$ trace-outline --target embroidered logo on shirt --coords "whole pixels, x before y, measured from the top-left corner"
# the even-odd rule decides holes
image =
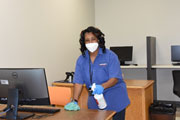
[[[98,65],[102,66],[106,66],[108,64],[106,63],[101,63]]]

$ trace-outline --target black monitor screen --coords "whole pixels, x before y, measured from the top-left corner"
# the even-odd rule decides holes
[[[174,62],[180,62],[180,45],[173,45],[175,46],[171,46],[171,61]]]
[[[0,68],[0,104],[5,104],[7,103],[8,91],[9,88],[17,88],[19,92],[19,104],[22,105],[48,105],[50,104],[48,90],[46,77],[44,68]]]
[[[116,47],[110,47],[110,51],[111,50],[115,53],[116,53],[120,61],[120,62],[131,61],[132,61],[132,57],[133,47],[131,46],[118,46]]]

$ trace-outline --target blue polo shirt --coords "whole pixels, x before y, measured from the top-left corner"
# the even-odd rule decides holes
[[[100,84],[100,85],[106,82],[111,78],[117,78],[118,80],[117,84],[112,87],[105,89],[103,93],[105,99],[107,104],[106,110],[113,110],[117,112],[121,111],[122,110],[127,107],[128,104],[130,104],[129,98],[128,98],[126,85],[124,81],[123,82],[122,73],[120,68],[120,64],[117,55],[113,52],[107,48],[105,53],[103,53],[102,48],[99,48],[99,50],[98,55],[97,55],[93,64],[92,63],[90,60],[88,51],[86,49],[85,54],[85,56],[80,56],[77,61],[76,64],[74,79],[74,83],[82,84],[86,84],[87,88],[93,83]],[[93,96],[89,96],[88,99],[88,108],[91,109],[98,109],[97,103],[96,102]],[[90,77],[90,69],[92,73],[92,82],[91,84]],[[91,70],[90,68],[91,65]]]

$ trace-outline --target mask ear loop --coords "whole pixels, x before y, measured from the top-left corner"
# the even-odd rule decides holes
[[[102,38],[102,34],[98,39],[98,47],[100,47],[100,39]]]
[[[98,40],[98,44],[100,42],[100,38],[101,40],[104,36],[105,35],[101,34]]]

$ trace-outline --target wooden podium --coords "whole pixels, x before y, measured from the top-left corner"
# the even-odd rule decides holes
[[[126,120],[149,120],[149,110],[148,110],[151,103],[153,103],[153,83],[155,83],[151,80],[125,80],[125,82],[127,86],[128,95],[131,103],[130,104],[127,108],[126,111]],[[85,85],[83,85],[83,89],[80,97],[78,102],[81,108],[86,109],[87,109],[87,103],[88,93]],[[53,83],[54,86],[69,87],[70,87],[72,92],[73,94],[73,89],[74,85],[71,83]]]

